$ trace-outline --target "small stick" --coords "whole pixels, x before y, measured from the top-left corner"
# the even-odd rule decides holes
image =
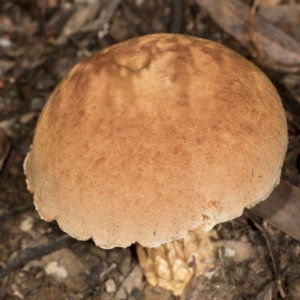
[[[99,265],[94,266],[91,271],[87,281],[88,281],[88,285],[80,294],[80,299],[83,300],[89,299],[90,297],[94,292],[98,286],[99,284],[99,279],[104,270],[104,266],[103,264],[99,264]]]
[[[65,247],[69,246],[75,242],[75,240],[69,236],[65,235],[63,236],[57,240],[47,245],[43,245],[38,247],[32,248],[29,249],[23,252],[17,257],[8,263],[7,264],[4,268],[0,270],[0,278],[7,276],[9,273],[19,268],[20,268],[30,261],[36,259],[38,259],[46,255],[62,248]]]

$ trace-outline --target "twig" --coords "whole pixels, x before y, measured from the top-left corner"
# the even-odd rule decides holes
[[[104,269],[104,265],[102,264],[101,264],[93,267],[88,278],[88,287],[84,289],[82,293],[80,295],[80,299],[82,300],[89,299],[97,287],[99,282],[99,278]]]
[[[69,246],[75,242],[75,239],[74,239],[67,235],[65,235],[60,238],[52,243],[51,243],[47,245],[43,245],[35,248],[31,248],[23,252],[17,257],[8,263],[4,268],[0,270],[0,278],[7,276],[9,273],[23,266],[30,261],[36,259],[38,259],[46,255],[62,248],[65,247]]]

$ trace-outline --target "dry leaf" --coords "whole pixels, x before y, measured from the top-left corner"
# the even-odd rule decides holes
[[[101,2],[97,0],[93,0],[88,3],[86,7],[79,9],[75,12],[73,14],[68,20],[61,32],[61,33],[56,42],[59,46],[65,43],[68,39],[68,37],[77,32],[87,23],[94,19],[99,11]]]
[[[279,5],[281,1],[282,0],[260,0],[259,3],[260,6],[269,7],[274,7]]]
[[[292,237],[299,241],[300,241],[300,221],[299,223],[300,215],[300,189],[292,185],[286,181],[282,180],[272,193],[266,200],[261,202],[253,208],[250,211],[266,220],[271,224]]]
[[[300,4],[285,4],[281,5],[272,7],[260,7],[259,12],[263,18],[292,36],[296,39],[300,40]]]
[[[104,25],[108,26],[107,24],[109,23],[113,16],[117,8],[121,2],[121,0],[110,0],[106,5],[105,7],[102,7],[99,17],[95,20],[87,24],[81,28],[80,32],[86,32],[103,29]]]
[[[300,105],[300,75],[298,74],[289,74],[291,75],[287,75],[283,78],[283,82],[285,86],[290,93],[297,101]]]
[[[247,29],[247,18],[249,13],[250,7],[239,0],[221,0],[217,1],[205,0],[196,0],[200,6],[208,12],[214,21],[228,33],[238,40],[243,45],[249,50],[259,63],[275,70],[286,72],[300,72],[300,44],[295,40],[257,14],[255,15],[254,20],[255,37],[258,42],[256,46],[263,50],[263,56],[259,56],[256,50],[253,46],[253,40],[250,41]]]

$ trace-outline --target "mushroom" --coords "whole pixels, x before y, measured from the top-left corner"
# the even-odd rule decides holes
[[[265,75],[254,65],[230,49],[211,41],[189,36],[173,34],[154,34],[128,40],[98,52],[76,65],[58,85],[47,102],[38,121],[31,151],[27,155],[24,166],[29,190],[34,193],[34,203],[41,217],[47,221],[57,220],[61,229],[79,240],[92,239],[101,248],[126,247],[137,242],[144,247],[154,247],[187,237],[188,233],[207,232],[217,224],[240,216],[245,207],[251,207],[266,198],[278,183],[287,146],[287,124],[281,101],[274,87]]]

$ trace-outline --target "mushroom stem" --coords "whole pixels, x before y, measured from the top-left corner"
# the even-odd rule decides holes
[[[214,241],[218,238],[217,234],[215,230],[211,230],[207,232],[190,232],[187,237],[167,243],[166,243],[154,248],[147,248],[137,244],[137,253],[140,264],[144,271],[146,278],[150,285],[157,286],[170,290],[177,296],[182,294],[186,285],[196,270],[196,276],[200,276],[210,269],[214,267],[214,263],[216,244]]]

